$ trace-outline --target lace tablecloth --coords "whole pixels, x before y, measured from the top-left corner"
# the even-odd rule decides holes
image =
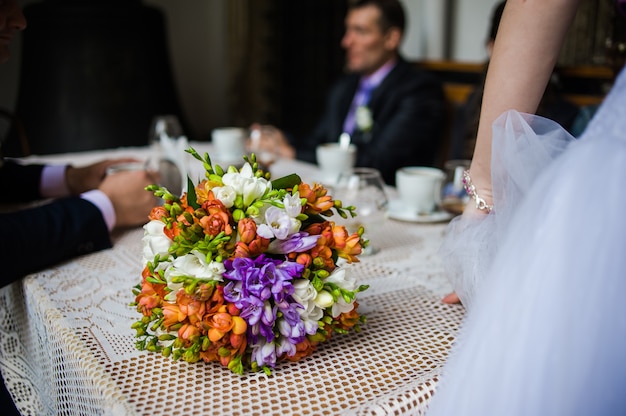
[[[175,362],[170,358],[134,348],[134,331],[129,327],[139,316],[130,304],[133,300],[131,288],[140,281],[142,229],[137,229],[115,235],[113,249],[85,256],[30,276],[0,291],[0,366],[8,388],[22,413],[30,415],[72,414],[89,415],[317,415],[325,414],[378,415],[423,414],[435,389],[440,372],[464,312],[462,307],[441,304],[440,297],[450,290],[436,253],[445,230],[445,224],[416,224],[386,220],[385,226],[376,236],[380,253],[364,257],[353,267],[361,282],[369,284],[371,288],[359,296],[359,310],[367,315],[367,322],[359,333],[336,336],[317,350],[312,356],[298,362],[279,364],[271,376],[256,372],[239,377],[217,364]]]

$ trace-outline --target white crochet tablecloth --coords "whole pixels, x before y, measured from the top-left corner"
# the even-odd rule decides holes
[[[260,372],[238,376],[218,364],[175,362],[158,354],[135,350],[132,324],[140,316],[129,304],[133,301],[132,287],[140,281],[142,228],[114,235],[113,249],[85,256],[30,276],[0,291],[0,367],[8,388],[23,415],[75,414],[80,415],[335,415],[386,415],[423,414],[436,387],[439,375],[464,313],[462,306],[441,304],[440,298],[450,290],[437,254],[446,224],[415,224],[387,219],[376,239],[381,252],[371,256],[363,256],[353,270],[362,283],[370,284],[370,289],[359,296],[359,310],[367,315],[367,322],[359,333],[336,336],[317,350],[312,356],[295,363],[280,363],[270,377]],[[314,176],[316,169],[311,165],[290,161],[277,163],[272,169],[291,169]],[[111,151],[72,155],[74,165],[111,156]],[[41,160],[67,160],[67,154]],[[141,155],[141,149],[123,149],[120,154],[131,151]]]

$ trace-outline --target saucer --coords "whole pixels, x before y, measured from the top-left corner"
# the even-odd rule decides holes
[[[446,211],[436,211],[429,214],[418,214],[413,212],[407,211],[403,209],[399,200],[391,200],[389,203],[389,207],[387,213],[389,218],[400,221],[422,223],[433,223],[447,221],[454,217],[456,215]]]

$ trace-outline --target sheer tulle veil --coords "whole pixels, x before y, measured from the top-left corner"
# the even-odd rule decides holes
[[[482,219],[460,218],[451,224],[441,253],[463,302],[468,306],[467,316],[430,408],[428,415],[626,415],[626,303],[623,299],[626,288],[626,71],[622,70],[613,88],[580,139],[575,140],[556,124],[548,120],[511,111],[500,117],[494,125],[492,172],[495,211]]]

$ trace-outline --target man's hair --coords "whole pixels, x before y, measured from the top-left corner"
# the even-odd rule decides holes
[[[386,32],[393,27],[397,28],[404,34],[406,20],[404,10],[399,0],[356,0],[351,3],[349,7],[350,10],[369,6],[373,6],[379,9],[381,13],[381,17],[379,23],[382,32]]]

